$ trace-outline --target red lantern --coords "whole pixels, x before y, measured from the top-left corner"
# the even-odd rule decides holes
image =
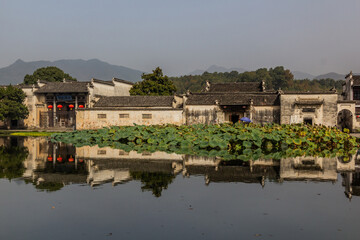
[[[83,159],[79,159],[79,161],[81,164],[84,160]]]
[[[74,105],[72,104],[69,105],[70,110],[72,110],[74,107]]]
[[[355,116],[358,118],[360,118],[360,115]]]
[[[77,107],[81,108],[84,108],[84,105],[80,105]]]
[[[50,155],[47,159],[48,161],[52,161],[53,159]]]
[[[48,107],[49,111],[53,109],[53,106],[52,105],[48,105]]]
[[[62,162],[63,159],[60,155],[57,159],[57,161]]]
[[[75,159],[71,156],[68,160],[69,162],[73,162],[74,160]]]
[[[56,106],[60,109],[58,110],[60,110],[64,107],[60,104]]]

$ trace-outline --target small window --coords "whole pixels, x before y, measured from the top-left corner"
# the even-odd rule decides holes
[[[150,152],[144,151],[142,154],[142,156],[151,156],[152,154]]]
[[[303,107],[302,112],[315,112],[315,108],[304,108]]]
[[[356,87],[354,87],[353,90],[353,100],[360,100],[360,88]]]
[[[123,150],[119,150],[119,155],[129,155],[129,152],[127,152]]]
[[[106,114],[98,114],[98,118],[101,119],[106,119]]]
[[[142,114],[142,118],[145,119],[152,119],[152,114]]]
[[[129,114],[119,114],[119,118],[129,118]]]
[[[106,154],[106,150],[98,150],[97,153],[99,155],[105,155]]]

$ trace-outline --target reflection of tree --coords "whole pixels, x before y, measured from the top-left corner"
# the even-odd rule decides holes
[[[169,173],[165,173],[157,172],[153,173],[145,172],[132,172],[130,173],[132,177],[132,178],[136,180],[140,180],[144,185],[140,188],[144,191],[152,191],[153,195],[157,197],[160,197],[163,189],[167,189],[168,185],[171,184],[175,176]]]
[[[40,182],[40,183],[36,185],[36,189],[38,189],[42,191],[51,192],[60,190],[64,185],[63,183],[55,182]]]
[[[7,178],[10,180],[14,178],[17,178],[22,176],[25,170],[24,165],[23,163],[26,158],[28,155],[28,151],[26,147],[12,146],[8,147],[4,146],[0,146],[0,178]]]

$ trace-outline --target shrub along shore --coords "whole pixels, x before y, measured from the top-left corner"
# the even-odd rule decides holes
[[[187,126],[187,125],[178,126],[174,125],[161,125],[145,126],[141,125],[127,126],[116,126],[95,130],[87,130],[52,134],[52,141],[58,141],[73,144],[78,147],[89,145],[90,146],[99,145],[99,147],[109,147],[121,149],[128,151],[134,150],[140,152],[148,151],[149,152],[161,151],[172,153],[206,156],[216,156],[228,160],[235,159],[246,160],[263,158],[268,159],[278,159],[286,157],[303,156],[346,156],[349,154],[354,154],[359,146],[359,143],[356,138],[333,127],[327,127],[319,125],[280,125],[274,124],[260,125],[239,123],[233,124],[206,125],[200,124]]]

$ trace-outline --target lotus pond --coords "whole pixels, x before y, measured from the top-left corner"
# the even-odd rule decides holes
[[[163,151],[168,153],[187,154],[201,156],[218,156],[225,160],[255,160],[260,158],[271,159],[279,159],[292,156],[339,156],[343,155],[354,154],[359,146],[357,139],[346,133],[340,131],[334,127],[328,127],[316,125],[281,125],[271,124],[267,125],[241,124],[234,124],[206,125],[198,124],[200,125],[182,126],[169,125],[153,126],[145,126],[139,125],[123,127],[114,126],[97,130],[87,130],[56,134],[52,135],[52,141],[70,143],[78,147],[87,145],[92,146],[97,145],[101,147],[109,146],[113,148],[122,149],[128,152],[133,150],[139,152],[149,151],[147,152]]]

